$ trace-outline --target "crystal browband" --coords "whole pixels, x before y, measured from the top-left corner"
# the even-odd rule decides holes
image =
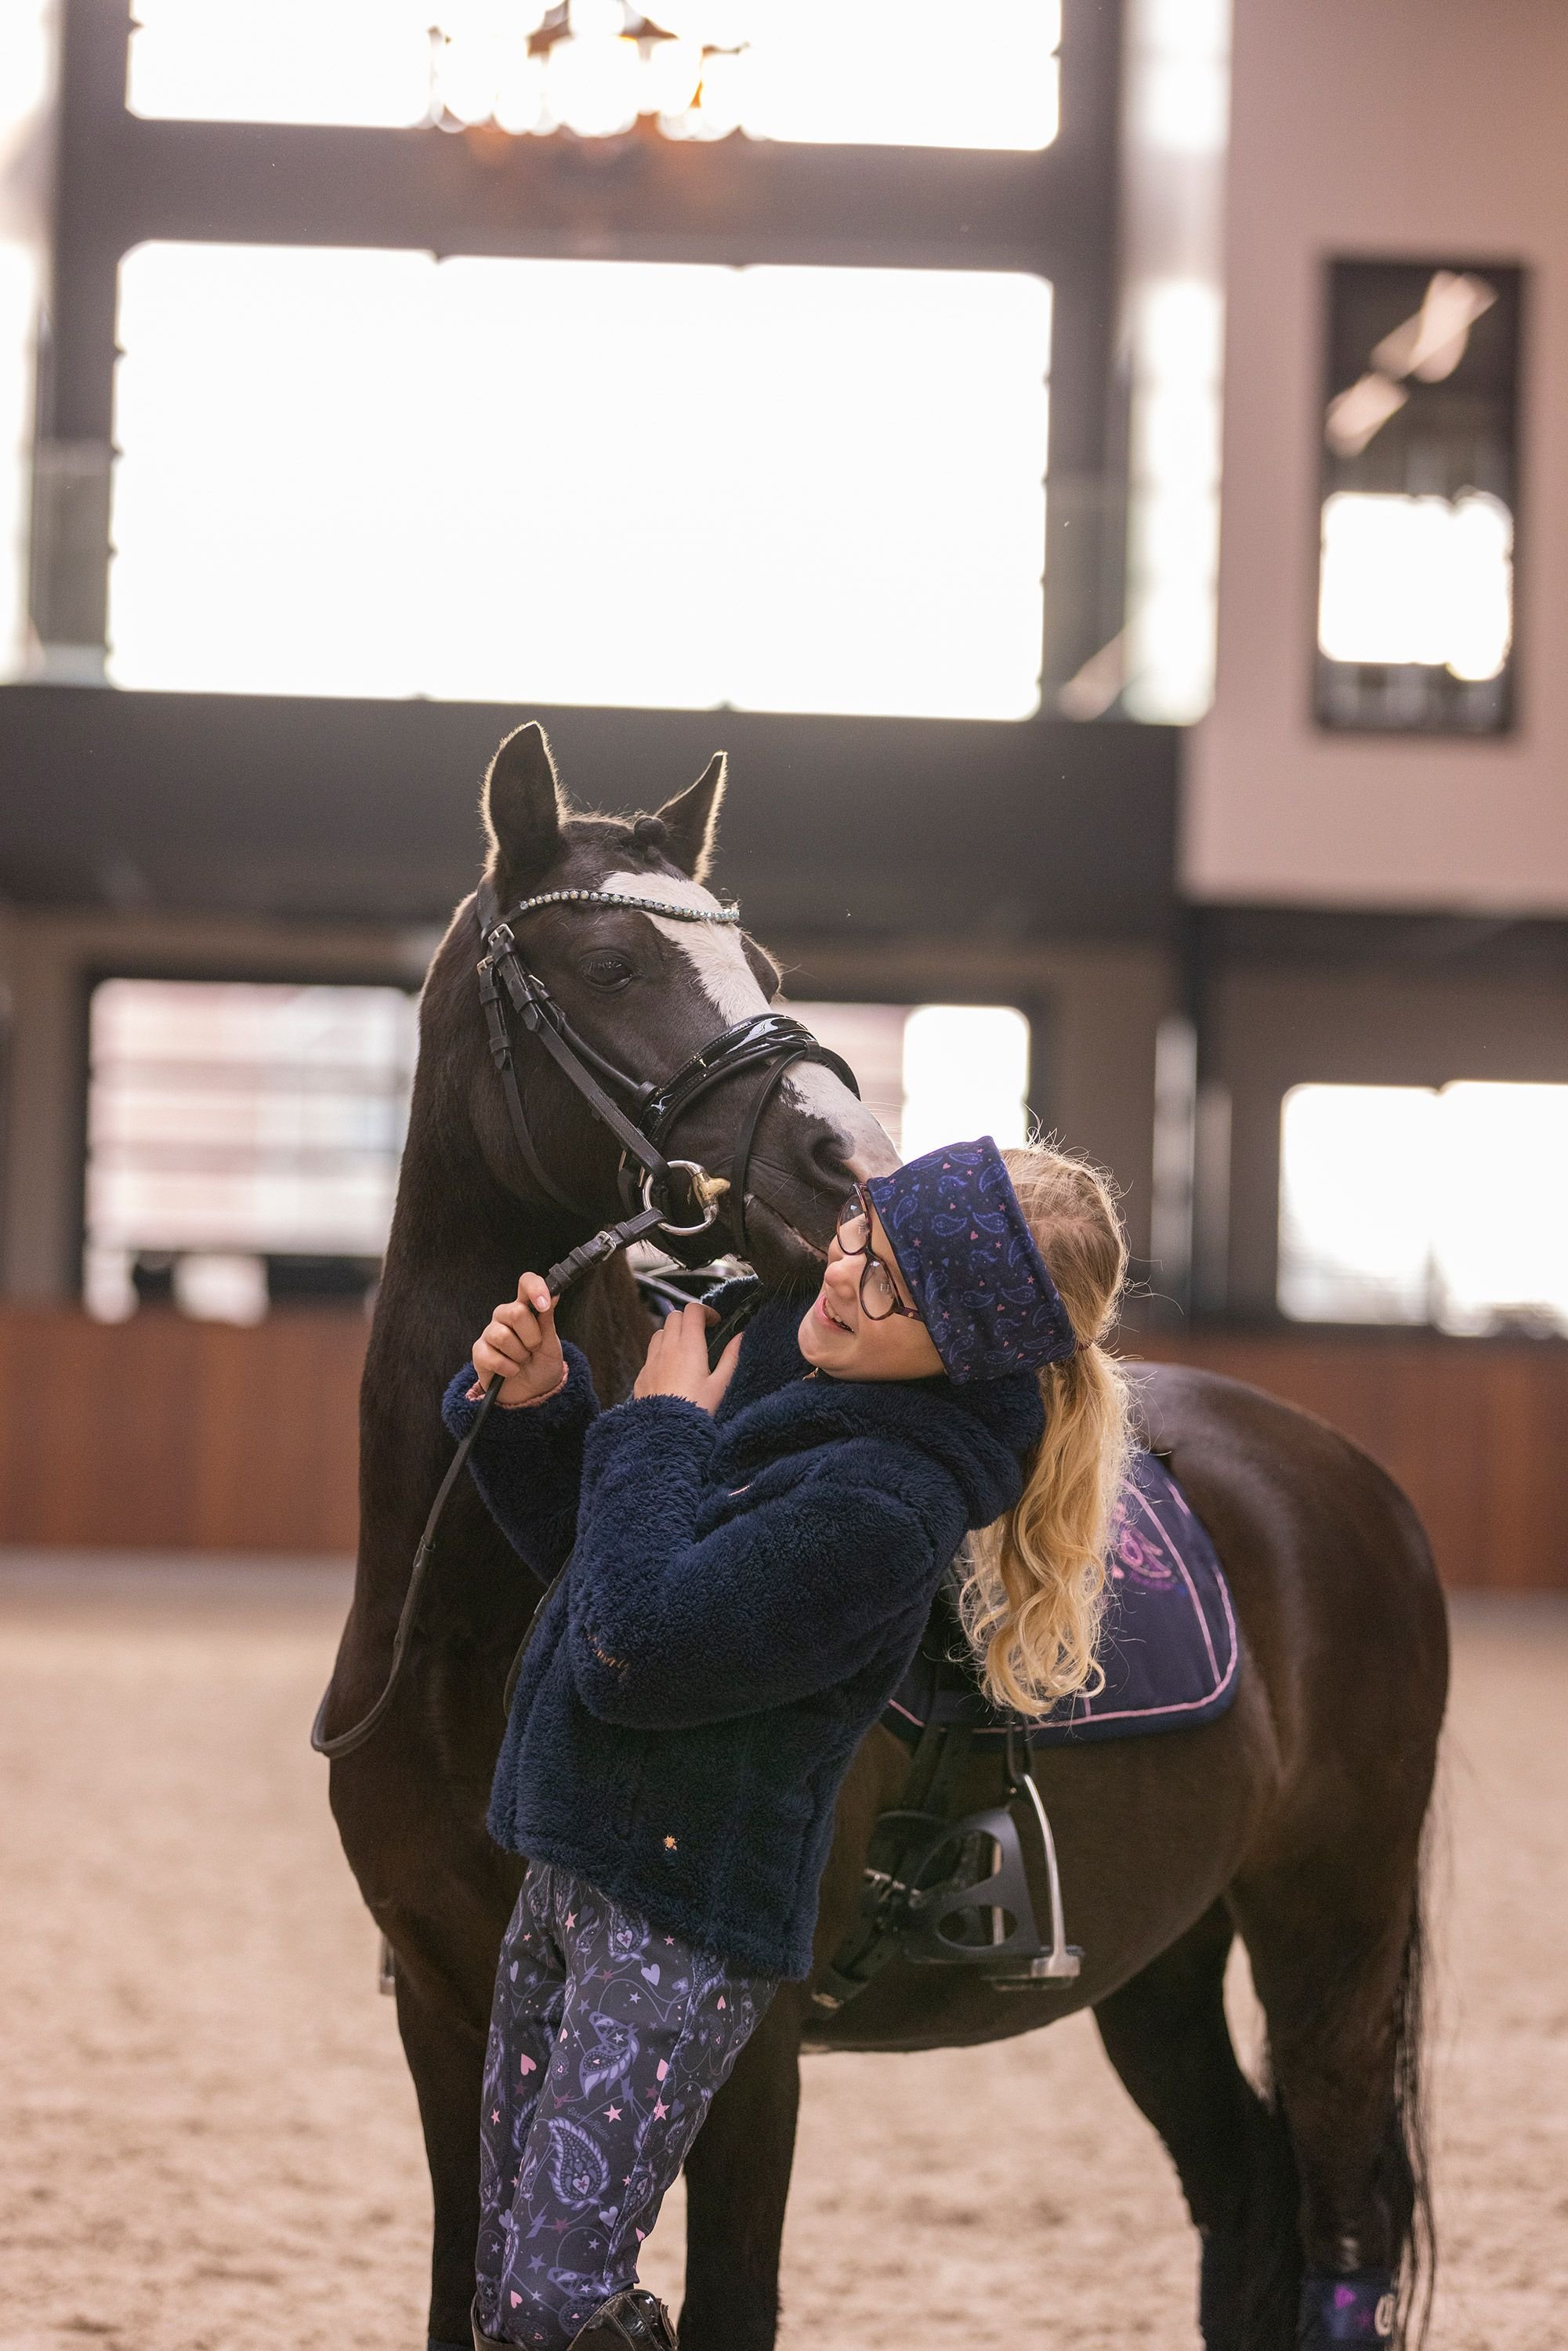
[[[741,917],[738,906],[719,907],[710,910],[695,908],[653,898],[592,889],[565,889],[539,894],[517,904],[505,918],[508,923],[535,909],[558,903],[588,903],[616,906],[664,914],[676,919],[723,925],[739,924]]]

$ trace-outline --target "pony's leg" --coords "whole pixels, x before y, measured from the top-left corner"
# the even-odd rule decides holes
[[[685,2297],[678,2331],[682,2351],[773,2351],[779,2311],[779,2263],[798,2116],[800,2026],[798,1987],[787,1987],[777,1995],[717,2095],[686,2161],[687,2243]]]
[[[435,2351],[462,2351],[472,2344],[470,2317],[478,2219],[479,2120],[485,2053],[500,1941],[516,1897],[520,1865],[490,1844],[472,1810],[466,1816],[451,1802],[433,1802],[434,1765],[423,1784],[406,1768],[400,1750],[372,1748],[333,1767],[332,1799],[344,1847],[372,1915],[393,1948],[398,2026],[416,2095],[433,2191],[432,2285],[427,2339]]]
[[[413,1983],[400,1961],[397,1973],[397,2008],[400,2031],[417,2099],[433,2191],[433,2237],[428,2351],[461,2351],[471,2340],[470,2308],[474,2293],[479,2202],[479,2116],[486,2036],[463,2004],[430,1997],[426,1990]]]
[[[1291,2351],[1295,2339],[1300,2267],[1294,2172],[1286,2134],[1243,2075],[1236,2057],[1223,2006],[1223,1982],[1234,1929],[1224,1906],[1218,1904],[1178,1941],[1094,2010],[1104,2047],[1122,2082],[1171,2153],[1192,2219],[1201,2234],[1200,2321],[1206,2351]]]
[[[1351,2319],[1329,2314],[1337,2298],[1350,2301],[1353,2319],[1375,2340],[1403,2339],[1403,2322],[1392,2321],[1385,2289],[1403,2268],[1406,2304],[1426,2262],[1425,2152],[1419,2085],[1422,1944],[1417,1855],[1413,1852],[1355,1868],[1343,1855],[1274,1887],[1244,1883],[1235,1889],[1235,1908],[1268,2022],[1272,2071],[1301,2180],[1300,2226],[1308,2283],[1302,2298],[1301,2343],[1310,2346],[1337,2339]]]

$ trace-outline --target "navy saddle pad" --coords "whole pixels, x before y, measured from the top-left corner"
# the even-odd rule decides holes
[[[1122,1495],[1110,1566],[1110,1593],[1099,1655],[1105,1679],[1097,1694],[1069,1698],[1030,1729],[1031,1747],[1140,1736],[1206,1723],[1222,1714],[1234,1700],[1238,1683],[1238,1635],[1230,1593],[1211,1541],[1166,1465],[1152,1454],[1139,1453]],[[881,1718],[886,1727],[912,1744],[928,1721],[967,1726],[980,1740],[1005,1738],[1006,1723],[983,1698],[945,1602],[939,1602],[930,1635]]]

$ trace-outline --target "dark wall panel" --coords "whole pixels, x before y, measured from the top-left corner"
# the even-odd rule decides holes
[[[1033,938],[1163,939],[1172,918],[1176,737],[1172,730],[1043,721],[1017,725],[578,709],[549,711],[474,705],[179,695],[21,685],[0,690],[0,894],[33,903],[132,904],[417,921],[441,919],[472,882],[481,848],[476,789],[496,742],[526,716],[545,721],[568,789],[586,806],[651,807],[694,778],[717,747],[732,757],[720,875],[758,930],[844,937],[847,927],[1011,942]]]
[[[245,1332],[151,1310],[122,1325],[94,1324],[67,1311],[0,1310],[0,1529],[6,1542],[71,1547],[321,1553],[350,1552],[356,1539],[356,1394],[368,1325],[355,1313],[297,1311]],[[1129,1353],[1191,1363],[1249,1381],[1332,1420],[1371,1451],[1409,1492],[1428,1529],[1444,1580],[1453,1587],[1568,1588],[1568,1469],[1558,1437],[1568,1407],[1568,1346],[1451,1342],[1420,1334],[1195,1336],[1130,1341]],[[79,1409],[65,1415],[36,1374],[38,1363],[68,1359],[81,1367]]]

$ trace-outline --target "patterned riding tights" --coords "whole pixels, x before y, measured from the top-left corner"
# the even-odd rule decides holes
[[[476,2314],[486,2335],[537,2351],[561,2351],[603,2300],[636,2281],[638,2252],[716,2094],[777,1987],[772,1980],[743,1979],[558,1868],[531,1864],[502,1946],[484,2077]]]

